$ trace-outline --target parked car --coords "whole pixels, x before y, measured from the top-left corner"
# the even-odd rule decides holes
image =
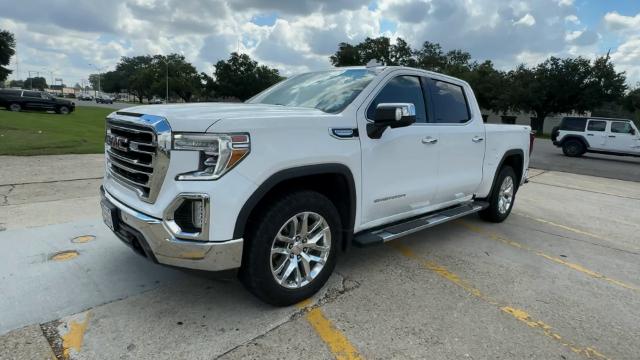
[[[111,104],[113,104],[113,98],[110,97],[106,95],[100,95],[95,98],[96,103]]]
[[[154,98],[150,100],[149,99],[149,104],[162,104],[165,102],[162,99]]]
[[[11,111],[32,110],[37,110],[54,111],[60,114],[68,114],[75,110],[75,103],[71,101],[60,98],[56,98],[45,92],[29,90],[24,90],[2,89],[0,92],[0,107],[4,107]]]
[[[334,269],[338,253],[351,247],[377,245],[475,212],[491,223],[504,221],[511,212],[517,190],[526,180],[532,139],[530,126],[484,124],[472,88],[462,80],[418,69],[377,66],[346,68],[302,74],[290,78],[242,103],[211,103],[140,106],[110,113],[106,123],[106,174],[103,182],[101,203],[104,222],[127,245],[137,253],[157,263],[179,267],[213,271],[240,268],[239,275],[246,287],[262,300],[275,305],[289,305],[311,296],[325,284]]]
[[[94,97],[86,93],[80,93],[77,98],[80,100],[87,101],[92,101]]]
[[[563,152],[566,156],[575,157],[582,156],[585,152],[627,156],[640,156],[640,134],[633,121],[626,119],[587,117],[566,117],[561,120],[560,126],[554,128],[552,132],[552,140],[554,145],[562,148]]]

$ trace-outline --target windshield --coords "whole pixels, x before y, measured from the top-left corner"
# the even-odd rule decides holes
[[[315,108],[330,113],[336,113],[341,111],[352,102],[355,98],[370,82],[375,76],[374,72],[364,69],[344,69],[307,73],[295,76],[282,82],[274,87],[266,90],[248,101],[250,103],[271,104],[276,105],[306,107]]]

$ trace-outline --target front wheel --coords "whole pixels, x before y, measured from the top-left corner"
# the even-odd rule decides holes
[[[9,105],[9,110],[12,111],[16,112],[20,112],[22,109],[21,105],[17,103],[13,103]]]
[[[248,231],[240,276],[247,289],[263,301],[278,306],[285,306],[297,303],[313,295],[325,284],[333,271],[341,238],[341,221],[337,210],[331,201],[322,194],[312,191],[300,191],[282,197],[263,211]]]
[[[509,215],[512,209],[515,199],[517,188],[516,176],[514,170],[509,166],[505,166],[500,171],[492,189],[491,194],[488,199],[490,206],[479,212],[480,217],[487,221],[499,223],[505,220]]]

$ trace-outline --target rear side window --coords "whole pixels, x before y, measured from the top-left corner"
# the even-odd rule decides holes
[[[470,118],[470,114],[466,98],[462,87],[457,85],[437,80],[430,80],[429,90],[432,101],[433,107],[434,118],[432,122],[437,123],[466,123]]]
[[[567,117],[563,118],[559,128],[560,130],[571,131],[576,131],[581,132],[585,131],[586,121],[586,119],[582,118],[572,118]]]
[[[606,121],[590,120],[588,124],[588,131],[605,131],[606,127]]]
[[[611,132],[614,133],[621,133],[625,134],[632,133],[632,128],[629,122],[612,122],[611,125]]]
[[[374,119],[375,111],[378,104],[383,103],[413,103],[416,111],[416,123],[426,123],[426,117],[425,104],[419,77],[413,76],[399,76],[390,80],[384,87],[376,97],[367,110],[367,118]]]
[[[40,92],[30,91],[24,91],[23,93],[23,97],[41,98],[41,96]]]

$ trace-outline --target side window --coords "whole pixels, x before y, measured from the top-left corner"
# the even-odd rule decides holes
[[[41,96],[39,92],[33,91],[24,91],[22,96],[25,97],[37,98],[41,98]]]
[[[611,125],[611,132],[613,133],[617,133],[628,134],[632,133],[632,128],[629,122],[612,122]]]
[[[606,127],[606,121],[590,120],[588,123],[587,130],[590,131],[598,131],[602,132],[605,131]]]
[[[584,132],[585,131],[586,123],[586,119],[582,118],[574,118],[566,117],[564,118],[563,118],[560,125],[559,130],[572,131]]]
[[[429,90],[433,105],[434,118],[432,122],[439,123],[466,123],[470,118],[469,109],[463,88],[457,85],[437,80],[431,80]]]
[[[425,123],[427,120],[424,97],[421,89],[420,78],[416,76],[399,76],[390,80],[378,94],[367,110],[367,119],[373,119],[375,114],[375,110],[378,104],[383,103],[413,103],[416,110],[416,123]]]

